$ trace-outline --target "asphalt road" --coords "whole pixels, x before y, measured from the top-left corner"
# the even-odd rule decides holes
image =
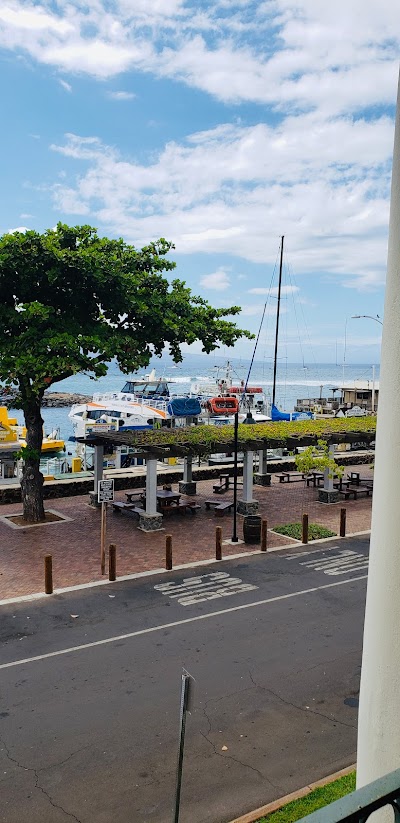
[[[358,537],[237,560],[47,598],[43,600],[0,607],[0,821],[7,823],[154,823],[170,823],[172,816],[177,754],[180,679],[183,665],[195,679],[192,713],[188,715],[180,823],[222,823],[355,761],[357,706],[369,538]]]

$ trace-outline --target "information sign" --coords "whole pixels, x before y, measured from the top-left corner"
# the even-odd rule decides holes
[[[102,480],[98,482],[98,503],[114,502],[114,479],[108,479],[106,480]]]

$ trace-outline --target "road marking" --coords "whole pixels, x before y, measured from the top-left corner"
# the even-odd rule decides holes
[[[177,600],[178,603],[183,606],[192,605],[210,600],[242,593],[258,589],[258,586],[243,582],[240,578],[232,577],[226,572],[220,571],[183,579],[180,583],[171,581],[154,586],[155,590],[159,591],[164,595]]]
[[[143,629],[125,634],[64,649],[6,663],[0,664],[0,670],[56,657],[124,640],[130,639],[159,631],[181,626],[184,625],[243,610],[257,607],[328,589],[367,579],[367,574],[343,581],[338,581],[320,586],[294,592],[246,604],[243,604],[229,608],[176,621],[169,623]]]
[[[318,558],[314,557],[306,560],[300,561],[300,565],[304,566],[313,571],[320,571],[329,576],[336,576],[352,572],[360,571],[368,569],[368,557],[360,553],[348,549],[344,549],[335,555],[324,556],[323,549],[319,552],[322,556]],[[311,554],[316,554],[316,551]]]

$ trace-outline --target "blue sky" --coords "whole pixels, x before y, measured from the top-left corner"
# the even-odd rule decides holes
[[[241,325],[256,332],[267,301],[266,318],[260,340],[260,357],[271,351],[276,303],[274,274],[281,235],[285,235],[285,297],[282,308],[282,341],[289,361],[334,362],[343,358],[345,336],[347,362],[378,363],[381,326],[370,319],[352,320],[352,314],[383,315],[393,124],[399,52],[400,6],[392,0],[337,0],[334,4],[313,0],[91,0],[4,0],[0,10],[0,40],[2,120],[2,196],[0,206],[0,234],[23,227],[45,230],[60,220],[71,224],[90,223],[108,236],[121,236],[138,247],[162,235],[176,244],[177,275],[216,306],[242,305]],[[251,354],[252,343],[238,342],[234,353],[243,358]]]

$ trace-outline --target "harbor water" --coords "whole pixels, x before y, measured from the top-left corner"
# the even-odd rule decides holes
[[[344,384],[358,380],[369,381],[372,389],[372,366],[352,364],[341,365],[313,363],[306,366],[299,364],[284,364],[279,367],[276,391],[277,406],[283,411],[292,411],[298,399],[307,399],[332,396],[332,389],[339,389]],[[183,362],[176,367],[170,357],[154,358],[147,369],[140,372],[142,376],[154,367],[158,376],[162,376],[170,382],[172,390],[177,394],[189,392],[191,382],[207,382],[222,377],[227,360],[226,356],[210,354],[212,355],[185,355]],[[51,386],[50,391],[82,394],[91,396],[94,392],[120,391],[127,379],[127,375],[122,374],[116,363],[111,363],[106,376],[95,381],[86,375],[79,374]],[[68,416],[69,408],[44,408],[42,412],[46,434],[59,428],[61,437],[67,442],[72,436],[72,427]],[[269,401],[272,393],[272,364],[265,361],[254,361],[248,385],[261,385]],[[248,362],[235,358],[229,358],[232,368],[232,377],[234,382],[246,381],[249,366]],[[11,413],[23,422],[22,410],[13,410]],[[67,444],[67,451],[73,452],[75,445],[71,442]],[[379,366],[375,366],[375,379],[379,381]]]

